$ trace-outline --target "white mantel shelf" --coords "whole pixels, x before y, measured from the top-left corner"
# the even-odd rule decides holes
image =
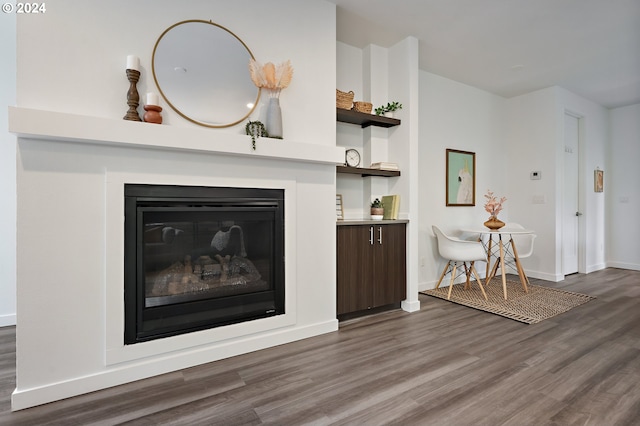
[[[256,141],[257,149],[252,151],[250,137],[246,135],[227,133],[219,129],[180,127],[89,116],[9,106],[9,131],[23,138],[37,139],[117,146],[127,146],[140,148],[203,152],[217,154],[317,163],[325,163],[333,165],[344,162],[344,148],[269,138],[260,138]]]

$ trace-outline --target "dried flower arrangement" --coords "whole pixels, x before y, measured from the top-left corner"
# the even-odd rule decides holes
[[[487,200],[484,206],[485,209],[491,216],[496,217],[503,208],[503,204],[507,199],[506,197],[502,197],[499,201],[491,190],[488,190],[484,196]]]
[[[257,87],[268,90],[270,97],[278,98],[282,89],[287,88],[292,80],[293,70],[289,60],[278,65],[277,66],[270,62],[263,65],[251,58],[249,65],[249,68],[252,81]]]

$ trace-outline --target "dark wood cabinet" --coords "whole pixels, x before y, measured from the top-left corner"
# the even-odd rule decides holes
[[[406,225],[402,223],[382,224],[346,225],[337,226],[337,311],[338,317],[354,313],[364,312],[377,308],[396,306],[406,298]]]

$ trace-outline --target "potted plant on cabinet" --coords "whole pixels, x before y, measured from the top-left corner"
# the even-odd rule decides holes
[[[402,109],[402,104],[398,102],[390,102],[375,109],[376,116],[377,115],[383,115],[387,117],[393,117],[395,111]]]
[[[384,215],[384,210],[383,206],[381,202],[377,197],[371,204],[371,208],[370,212],[372,220],[382,220]]]

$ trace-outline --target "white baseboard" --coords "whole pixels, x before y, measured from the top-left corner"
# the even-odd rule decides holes
[[[560,274],[551,274],[538,271],[536,271],[526,270],[526,273],[529,278],[534,278],[547,281],[554,282],[558,282],[564,280],[564,275]]]
[[[603,263],[599,264],[589,265],[586,267],[586,269],[585,273],[589,273],[605,269],[606,267],[607,266]]]
[[[607,267],[617,268],[622,269],[626,269],[631,270],[640,271],[640,264],[629,263],[621,262],[607,262]]]
[[[11,326],[15,326],[16,324],[16,314],[10,314],[8,315],[0,315],[0,327]]]
[[[414,302],[409,302],[405,300],[401,302],[401,307],[404,311],[409,312],[415,312],[420,310],[420,304],[419,300],[413,301]]]

